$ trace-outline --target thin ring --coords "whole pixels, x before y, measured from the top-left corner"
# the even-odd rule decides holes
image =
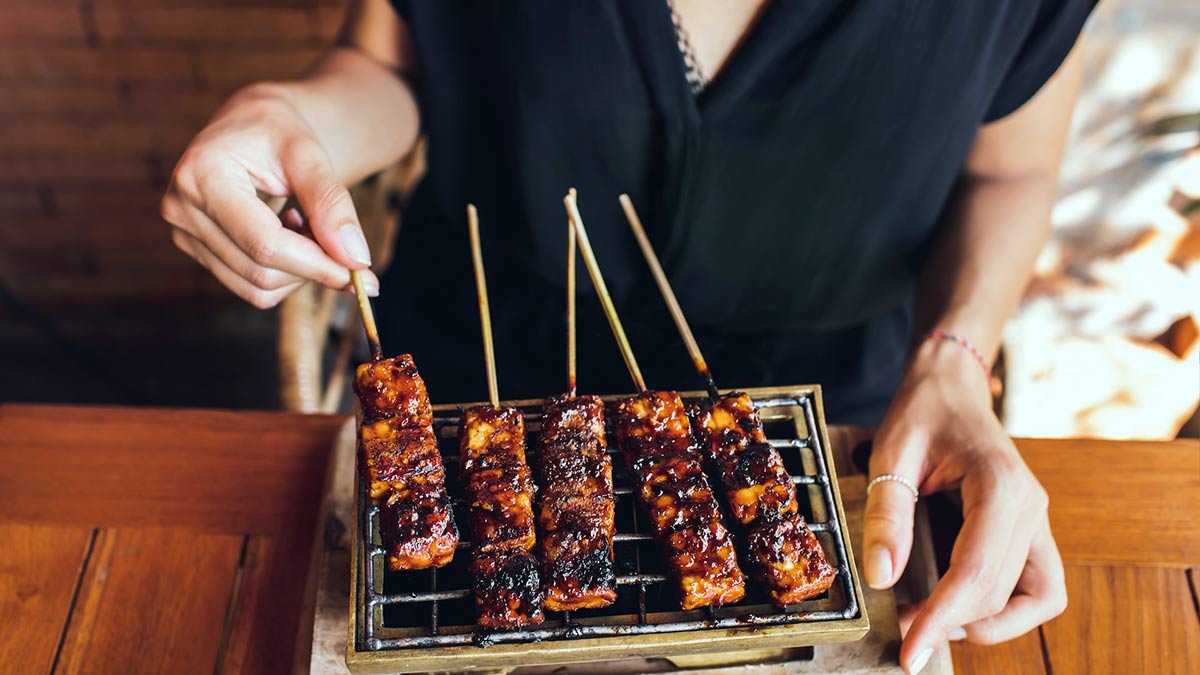
[[[878,483],[890,481],[898,483],[909,489],[912,493],[914,502],[918,501],[919,495],[919,491],[917,487],[913,482],[906,478],[895,474],[883,474],[876,477],[869,482],[866,488],[866,494],[869,496],[873,487]]]

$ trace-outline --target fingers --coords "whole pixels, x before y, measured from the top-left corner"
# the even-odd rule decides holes
[[[916,665],[944,641],[956,634],[961,626],[998,612],[1002,607],[994,606],[995,591],[1003,576],[1003,565],[1014,538],[1014,531],[1022,515],[1024,499],[1022,494],[1003,494],[999,488],[1007,483],[1003,472],[984,468],[964,481],[965,518],[963,527],[953,549],[950,567],[914,619],[901,650],[901,661],[911,673]]]
[[[865,577],[870,587],[879,589],[892,587],[907,564],[911,552],[914,509],[915,505],[911,492],[901,484],[888,481],[876,484],[868,497],[864,521],[864,558]]]
[[[176,246],[195,259],[208,270],[223,284],[244,300],[261,309],[267,309],[275,306],[299,287],[304,281],[298,280],[270,290],[255,286],[233,270],[209,249],[203,242],[180,229],[176,228],[173,232],[173,240]]]
[[[863,559],[866,582],[873,588],[888,588],[895,584],[908,562],[912,545],[913,519],[915,504],[912,492],[905,486],[895,481],[881,481],[873,486],[868,496],[864,519]],[[905,477],[919,485],[918,473],[920,468],[917,462],[905,458],[919,456],[919,453],[898,452],[888,446],[878,446],[871,459],[870,473],[874,477],[891,474]]]
[[[232,173],[217,172],[195,180],[197,190],[190,198],[176,186],[163,198],[162,217],[195,241],[193,245],[179,247],[200,260],[205,253],[193,253],[201,243],[208,254],[219,260],[230,270],[258,289],[269,291],[296,284],[300,279],[309,279],[330,287],[344,289],[349,287],[349,272],[323,252],[315,242],[287,225],[297,225],[298,214],[292,214],[282,223],[267,206],[240,181],[226,177]],[[364,276],[364,283],[370,295],[377,295],[379,284],[374,274],[367,270]],[[249,292],[244,284],[225,284],[244,298]]]
[[[966,638],[973,643],[993,644],[1013,639],[1058,616],[1066,609],[1067,601],[1064,570],[1062,560],[1047,523],[1037,531],[1032,540],[1028,558],[1021,574],[1014,593],[999,614],[965,625]]]
[[[206,203],[202,218],[196,219],[196,225],[201,231],[195,233],[211,245],[214,232],[224,232],[250,260],[259,267],[278,270],[334,288],[345,288],[350,282],[349,273],[345,266],[332,258],[316,242],[293,229],[287,228],[268,206],[250,191],[232,181],[215,178],[202,188],[211,196]],[[210,246],[216,253],[223,253],[215,246]]]
[[[987,612],[997,607],[1003,608],[1012,596],[1029,556],[1028,536],[1021,544],[1015,541],[1007,548],[997,581],[984,597],[979,598],[979,603]],[[927,599],[918,603],[898,607],[898,617],[902,637],[907,637],[913,623],[927,606]],[[968,637],[967,631],[959,625],[949,630],[947,640],[962,640]]]
[[[201,244],[234,272],[254,286],[268,291],[273,290],[302,281],[300,276],[277,269],[261,265],[251,258],[219,225],[198,209],[185,206],[187,227],[178,227],[197,243]]]
[[[326,152],[317,142],[310,139],[302,139],[288,145],[283,157],[283,168],[295,195],[308,219],[309,225],[320,247],[341,265],[351,269],[364,269],[371,265],[370,252],[349,193],[334,171]]]

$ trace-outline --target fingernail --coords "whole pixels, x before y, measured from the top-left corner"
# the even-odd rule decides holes
[[[887,547],[875,546],[870,549],[867,555],[866,574],[868,585],[875,589],[885,588],[891,581],[893,570],[891,555]]]
[[[363,279],[362,282],[363,287],[366,293],[369,297],[378,297],[379,293],[379,285],[377,280],[369,277]]]
[[[927,647],[911,660],[906,668],[909,675],[916,675],[926,666],[932,655],[933,651],[932,647]]]
[[[968,637],[964,627],[959,627],[949,632],[947,636],[949,640],[954,641],[960,641]]]
[[[347,253],[353,260],[359,263],[369,265],[371,261],[368,245],[360,229],[354,225],[348,224],[341,227],[339,231],[340,236]]]

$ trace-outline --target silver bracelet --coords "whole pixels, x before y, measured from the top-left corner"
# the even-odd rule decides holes
[[[918,501],[919,491],[916,485],[910,480],[904,477],[894,474],[883,474],[876,477],[869,482],[866,488],[866,494],[869,495],[873,487],[878,483],[890,481],[898,483],[909,489],[912,493],[914,502]]]

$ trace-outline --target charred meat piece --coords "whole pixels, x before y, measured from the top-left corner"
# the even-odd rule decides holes
[[[836,579],[836,571],[827,561],[822,548],[814,533],[808,528],[802,515],[794,512],[777,520],[761,522],[752,527],[745,535],[745,548],[752,575],[764,585],[773,602],[781,607],[798,603],[827,591]]]
[[[731,516],[739,525],[746,526],[761,518],[797,512],[795,489],[778,451],[768,444],[756,409],[748,395],[736,393],[723,396],[699,413],[697,420],[702,432],[704,450],[728,504]]]
[[[508,550],[532,550],[535,543],[534,517],[532,507],[533,486],[529,468],[523,464],[513,464],[476,469],[463,478],[469,508],[474,548],[481,553],[501,552]]]
[[[451,501],[444,488],[426,485],[412,488],[403,492],[393,492],[386,503],[380,507],[380,519],[383,532],[391,531],[395,534],[385,539],[389,543],[387,547],[387,559],[390,570],[421,569],[431,567],[443,567],[451,561],[458,545],[459,539],[454,523]]]
[[[379,419],[397,419],[401,428],[432,428],[432,409],[424,382],[420,376],[410,355],[403,354],[391,359],[387,359],[361,364],[357,369],[354,386],[364,412],[364,418],[373,421]]]
[[[432,429],[399,427],[396,417],[370,422],[364,421],[360,429],[360,443],[371,498],[377,506],[387,502],[392,491],[403,491],[415,486],[431,484],[444,485],[445,475],[437,444]]]
[[[597,396],[562,396],[547,398],[544,405],[539,450],[535,463],[539,486],[538,524],[541,529],[539,544],[546,608],[556,612],[608,606],[617,599],[617,592],[613,559],[614,501],[611,459],[607,450],[603,403]]]
[[[445,484],[445,474],[432,429],[406,429],[397,427],[398,417],[363,424],[360,430],[360,442],[370,498],[380,507],[381,531],[390,569],[396,570],[440,567],[450,562],[458,545],[458,536]]]
[[[445,473],[432,426],[432,411],[424,384],[409,354],[360,365],[353,385],[363,407],[363,417],[359,432],[360,459],[372,502],[380,508],[381,533],[390,570],[402,570],[444,566],[451,561],[458,544],[458,535],[445,485]]]
[[[763,585],[775,604],[784,607],[826,592],[837,576],[827,561],[820,543],[797,512],[798,506],[794,487],[778,451],[767,442],[757,410],[747,393],[732,393],[721,397],[710,406],[699,411],[696,416],[705,453],[725,497],[731,516],[742,528],[740,535],[744,548],[743,561],[756,581]]]
[[[683,402],[674,391],[647,392],[620,401],[617,406],[616,432],[619,444],[634,478],[639,502],[648,515],[655,539],[664,550],[669,572],[678,584],[683,609],[729,604],[740,600],[745,595],[745,579],[739,568],[732,538],[722,523],[718,507],[703,469],[699,452],[693,447],[691,426]]]
[[[528,551],[517,550],[500,553],[486,554],[475,553],[471,568],[475,583],[475,593],[479,625],[488,628],[512,628],[543,622],[542,591],[539,580],[537,559]]]
[[[494,628],[512,628],[542,622],[542,593],[536,558],[530,553],[536,544],[532,503],[534,490],[529,468],[525,462],[525,420],[517,409],[477,406],[466,410],[460,423],[460,479],[465,487],[471,520],[475,592],[479,625]]]

